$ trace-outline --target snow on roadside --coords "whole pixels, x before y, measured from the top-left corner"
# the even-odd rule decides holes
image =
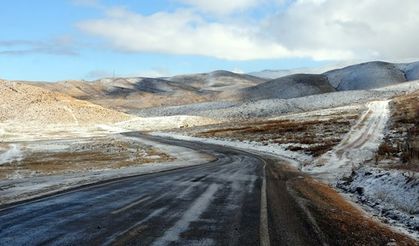
[[[268,154],[274,155],[286,160],[291,164],[296,167],[300,168],[303,163],[307,163],[311,161],[312,157],[304,154],[292,151],[286,150],[283,146],[276,144],[264,145],[260,143],[252,141],[239,141],[225,140],[210,138],[202,138],[183,135],[174,133],[158,132],[154,132],[150,134],[152,135],[176,139],[188,141],[196,141],[211,144],[226,146],[241,149],[248,151],[250,150],[267,153]]]
[[[142,130],[140,131],[160,130],[178,128],[196,126],[213,124],[220,123],[220,121],[205,117],[199,116],[179,115],[174,116],[153,117],[133,119],[130,120],[116,123],[113,127],[119,128],[125,131]]]
[[[418,230],[419,222],[418,212],[419,204],[419,183],[417,181],[411,181],[406,173],[395,171],[385,171],[377,168],[372,171],[372,168],[367,167],[363,167],[357,175],[352,182],[347,182],[345,190],[353,195],[362,189],[362,195],[359,199],[355,198],[354,200],[361,201],[364,209],[370,213],[380,217],[384,216],[387,221],[399,231],[416,238],[419,238]],[[300,167],[302,163],[306,163],[311,162],[312,158],[303,154],[285,150],[283,146],[275,145],[265,146],[261,144],[252,142],[229,141],[225,140],[193,137],[172,133],[153,132],[152,135],[189,141],[195,141],[232,147],[249,151],[253,150],[270,154],[277,156],[290,162],[293,166]],[[342,182],[338,182],[338,188],[343,188]]]
[[[29,199],[83,185],[90,184],[106,180],[135,175],[146,174],[170,170],[182,167],[197,165],[210,161],[214,158],[210,156],[188,148],[160,143],[145,139],[120,135],[119,138],[128,138],[139,142],[146,145],[151,145],[176,158],[175,161],[158,163],[148,163],[133,167],[126,167],[118,169],[106,169],[55,175],[29,177],[21,178],[0,180],[0,205],[23,200]]]
[[[339,178],[345,175],[349,175],[351,171],[368,161],[373,159],[374,155],[382,141],[384,136],[384,132],[390,113],[388,103],[389,105],[389,100],[383,101],[375,101],[367,103],[368,109],[359,120],[351,129],[341,143],[314,161],[313,165],[305,168],[304,170],[312,174],[315,174],[325,181],[333,183]]]
[[[4,142],[31,141],[40,140],[62,139],[76,137],[87,137],[104,136],[110,133],[119,133],[133,131],[146,131],[170,129],[196,126],[220,123],[221,122],[207,117],[183,115],[175,115],[177,116],[158,117],[140,118],[136,117],[128,120],[114,123],[101,123],[79,126],[71,126],[63,124],[52,124],[44,126],[39,126],[31,124],[25,124],[13,122],[0,122],[0,139]]]
[[[0,166],[1,164],[10,163],[15,161],[19,161],[23,159],[23,156],[20,145],[18,144],[9,144],[9,149],[2,153],[0,153]],[[2,150],[1,148],[0,151]]]
[[[383,220],[389,222],[393,225],[415,237],[418,238],[417,232],[419,228],[419,186],[417,174],[413,174],[405,171],[391,170],[370,167],[367,165],[372,163],[374,156],[383,139],[386,126],[390,115],[389,104],[389,100],[383,101],[374,101],[367,103],[368,109],[340,143],[331,150],[314,161],[312,166],[308,166],[303,169],[318,178],[332,184],[345,191],[351,193],[352,198],[357,202],[362,204],[364,208],[371,213],[384,218]]]
[[[378,168],[366,167],[362,167],[355,172],[349,177],[338,182],[337,187],[354,194],[357,201],[362,204],[368,206],[367,208],[370,212],[379,216],[384,216],[391,223],[399,226],[404,225],[415,237],[419,238],[419,175],[413,172],[398,170],[385,170]]]

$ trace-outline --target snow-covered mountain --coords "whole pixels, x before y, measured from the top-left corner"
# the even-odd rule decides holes
[[[284,99],[299,97],[336,91],[361,90],[373,89],[397,84],[405,82],[419,79],[419,62],[398,64],[376,61],[349,66],[325,72],[321,74],[295,74],[282,77],[251,87],[240,89],[237,94],[237,98],[244,100],[253,100],[277,98]]]

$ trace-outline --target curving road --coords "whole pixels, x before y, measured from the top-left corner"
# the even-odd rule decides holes
[[[317,244],[316,234],[288,192],[286,186],[287,177],[267,168],[267,179],[265,179],[265,166],[274,164],[257,155],[225,147],[146,136],[130,132],[129,136],[146,137],[161,142],[184,146],[208,153],[216,157],[215,161],[197,166],[189,167],[147,175],[135,176],[78,188],[65,192],[13,205],[0,210],[0,245],[37,245],[41,244],[60,245],[105,245],[109,244],[124,245],[290,245],[310,245]]]

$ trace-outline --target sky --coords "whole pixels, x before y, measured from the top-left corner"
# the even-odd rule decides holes
[[[3,0],[0,4],[2,14],[0,18],[0,78],[14,80],[53,81],[79,79],[92,80],[103,77],[124,76],[162,77],[179,74],[205,72],[222,69],[242,73],[271,69],[283,69],[319,67],[335,64],[347,64],[361,61],[378,60],[401,62],[418,60],[419,54],[419,0],[229,0],[36,0]]]

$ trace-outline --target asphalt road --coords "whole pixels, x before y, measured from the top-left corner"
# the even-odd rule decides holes
[[[164,142],[196,149],[215,156],[216,160],[205,164],[152,174],[125,178],[79,188],[69,191],[13,205],[0,210],[0,245],[105,245],[110,244],[133,245],[316,245],[316,234],[288,193],[285,184],[287,177],[269,169],[268,182],[265,178],[265,167],[267,162],[264,158],[254,154],[219,146],[181,141],[159,139]],[[132,136],[140,136],[131,132]]]

